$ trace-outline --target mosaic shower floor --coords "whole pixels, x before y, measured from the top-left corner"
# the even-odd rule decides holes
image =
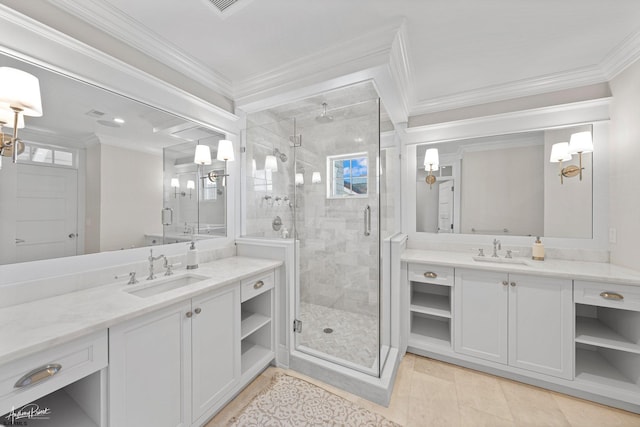
[[[313,304],[301,302],[299,317],[303,324],[298,343],[312,349],[371,369],[378,359],[378,318],[373,316],[341,310]],[[324,332],[327,328],[332,329],[330,333]]]

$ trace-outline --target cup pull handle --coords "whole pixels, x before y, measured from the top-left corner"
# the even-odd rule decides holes
[[[257,282],[253,285],[254,290],[255,289],[260,289],[264,284],[265,283],[261,280]]]
[[[437,273],[429,271],[424,273],[424,277],[427,278],[434,279],[438,277]]]
[[[601,293],[600,292],[600,296],[605,299],[610,300],[620,301],[624,299],[623,295],[619,294],[620,293],[612,292],[605,291]]]
[[[28,386],[37,383],[55,375],[63,368],[60,364],[48,364],[37,368],[29,372],[23,376],[15,383],[14,388],[20,388]]]

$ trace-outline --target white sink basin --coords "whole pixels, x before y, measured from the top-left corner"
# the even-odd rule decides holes
[[[207,279],[208,277],[191,274],[183,275],[174,278],[162,279],[156,279],[157,282],[150,281],[144,284],[136,286],[136,289],[130,290],[126,289],[126,292],[139,297],[144,298],[149,297],[196,283]]]
[[[482,256],[473,256],[473,260],[481,262],[499,263],[508,264],[515,264],[528,265],[528,260],[525,258],[506,258],[502,257]]]

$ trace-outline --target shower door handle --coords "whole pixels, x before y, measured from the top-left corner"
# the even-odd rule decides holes
[[[368,204],[364,210],[364,235],[368,237],[371,233],[371,209],[369,205]]]

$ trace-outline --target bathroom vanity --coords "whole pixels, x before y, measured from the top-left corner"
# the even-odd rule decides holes
[[[470,253],[465,253],[408,249],[402,254],[402,301],[407,309],[404,316],[402,348],[410,352],[480,370],[640,413],[640,275],[636,272],[604,263],[551,260],[540,262],[521,259],[522,263],[496,263],[475,261]]]
[[[28,421],[30,425],[77,426],[202,425],[275,359],[275,292],[280,279],[281,262],[243,257],[231,257],[203,264],[196,271],[177,271],[174,275],[128,285],[126,280],[0,309],[0,342],[0,413],[9,415],[15,422]]]

